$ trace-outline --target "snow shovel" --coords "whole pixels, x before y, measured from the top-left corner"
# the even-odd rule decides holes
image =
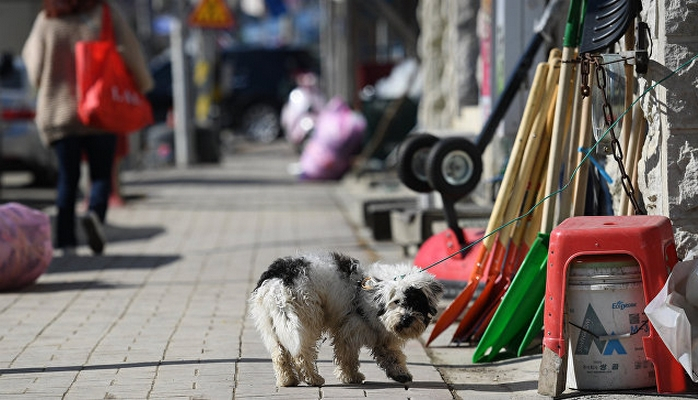
[[[506,203],[502,196],[501,201],[499,197],[493,207],[488,224],[485,237],[476,255],[472,274],[466,286],[447,308],[436,322],[429,339],[427,345],[437,337],[454,321],[459,317],[470,301],[488,265],[488,259],[492,258],[501,260],[503,249],[499,247],[495,248],[496,229],[504,222],[503,217],[506,207]],[[548,66],[542,62],[537,68],[529,98],[532,100],[528,102],[522,121],[522,126],[531,125],[533,120],[533,112],[535,105],[540,103],[544,87],[543,82],[547,74]],[[516,176],[514,172],[520,163],[528,133],[528,129],[520,128],[512,150],[512,155],[509,162],[511,166],[505,173],[501,188],[512,187]]]
[[[547,263],[547,249],[548,235],[539,233],[521,267],[511,283],[511,287],[504,295],[500,304],[477,346],[473,355],[473,362],[477,363],[491,361],[499,354],[500,350],[509,344],[513,339],[526,333],[544,295],[545,291],[545,278]]]
[[[581,2],[577,0],[572,0],[569,9],[565,34],[559,77],[550,84],[553,90],[557,87],[557,96],[555,100],[552,133],[548,161],[545,193],[551,193],[556,190],[560,168],[559,163],[561,156],[560,148],[564,140],[563,133],[569,123],[568,115],[572,77],[574,66],[570,62],[573,58],[578,37],[579,22],[581,14]],[[528,329],[531,320],[536,310],[544,293],[531,293],[525,298],[532,299],[532,304],[526,317],[522,317],[518,321],[521,326],[509,335],[505,335],[497,340],[492,340],[491,335],[503,335],[504,331],[497,328],[503,324],[499,320],[489,335],[485,330],[488,340],[480,347],[480,352],[475,354],[473,360],[480,358],[486,353],[493,356],[497,354],[499,349],[519,334],[524,327]],[[553,224],[551,219],[554,209],[553,197],[548,199],[543,208],[543,220],[541,224],[541,233],[546,234],[553,228],[547,228],[547,224]],[[526,263],[533,259],[527,256],[520,269],[534,275],[536,268],[540,269],[540,263],[536,266],[530,266]],[[516,284],[508,289],[515,294],[525,294],[530,291],[520,287],[523,281],[519,280]],[[536,244],[535,249],[538,256],[542,253],[547,257],[547,249],[542,249]],[[506,315],[505,309],[513,306],[502,303],[496,311],[503,310],[501,315]],[[514,310],[508,310],[513,312],[518,308],[514,306]],[[544,119],[542,114],[539,119]],[[545,114],[546,120],[549,114]]]
[[[599,52],[606,49],[611,45],[617,42],[625,33],[629,25],[638,13],[640,5],[638,0],[588,0],[588,4],[585,11],[585,19],[582,29],[582,36],[579,45],[579,49],[580,53],[592,53]]]
[[[527,256],[535,239],[540,226],[541,208],[533,210],[526,218],[518,222],[509,245],[507,257],[502,272],[495,282],[494,289],[494,295],[485,312],[476,325],[464,334],[457,330],[453,338],[462,341],[476,342],[480,340],[493,319],[495,313],[502,303],[503,298],[509,291],[512,280],[518,274],[525,259],[519,260],[521,253]],[[525,214],[538,202],[544,197],[543,190],[545,183],[541,181],[544,177],[547,160],[547,150],[549,146],[549,134],[544,134],[540,146],[541,150],[536,157],[531,157],[536,160],[530,175],[530,179],[526,194],[520,212],[521,216]],[[519,180],[525,179],[525,168],[521,168]],[[528,156],[532,156],[529,148]]]
[[[518,345],[515,356],[520,357],[527,351],[530,344],[536,337],[540,336],[543,327],[544,299],[541,294],[539,305]],[[584,199],[586,195],[586,190],[588,169],[588,163],[582,163],[585,154],[582,152],[578,152],[579,156],[575,158],[571,158],[576,162],[571,163],[569,168],[572,169],[579,166],[572,185],[574,190],[571,198],[578,199]],[[583,147],[588,147],[591,135],[590,119],[591,103],[590,96],[582,99],[581,111],[577,141],[577,145]],[[578,201],[569,207],[573,216],[584,215],[584,201]],[[516,338],[505,347],[510,348],[515,346]],[[547,251],[547,245],[538,251]],[[516,292],[516,286],[512,283],[515,288],[509,292]],[[574,143],[574,138],[569,139]],[[545,280],[545,274],[541,279]],[[578,125],[573,123],[573,127]],[[547,266],[543,264],[543,269]]]
[[[549,138],[545,125],[545,117],[554,97],[556,79],[557,75],[554,66],[559,60],[559,52],[551,52],[551,58],[548,64],[550,72],[546,78],[547,84],[534,122],[529,132],[529,136],[519,166],[512,173],[517,175],[509,196],[504,196],[504,191],[497,199],[504,198],[508,204],[504,217],[504,222],[520,216],[526,193],[531,198],[535,198],[544,163],[543,155],[547,153]],[[453,336],[453,341],[462,341],[471,335],[476,323],[480,320],[480,325],[487,321],[482,321],[482,317],[488,314],[487,310],[492,304],[496,304],[506,290],[518,266],[513,265],[514,256],[506,258],[511,262],[505,266],[500,263],[490,265],[490,272],[484,290],[466,313]],[[519,244],[514,240],[510,240],[511,231],[515,224],[510,224],[499,231],[499,237],[496,246],[514,254],[518,251]],[[529,206],[524,212],[535,203],[528,202]],[[518,228],[523,229],[524,225],[519,224]]]
[[[535,303],[538,285],[545,285],[545,271],[547,259],[547,243],[550,235],[538,233],[531,238],[528,231],[526,237],[525,242],[529,243],[524,259],[510,286],[497,306],[494,310],[489,322],[482,328],[484,332],[474,339],[478,340],[480,349],[473,359],[474,362],[486,361],[482,357],[492,361],[503,347],[511,354],[521,357],[535,337],[540,335],[543,325],[543,313],[544,299],[542,293],[537,308],[534,313]],[[541,212],[536,212],[532,217],[531,226],[536,227],[540,225]],[[540,201],[544,196],[543,190],[544,182],[536,201]],[[540,264],[535,261],[543,256]],[[544,270],[539,273],[536,266]]]
[[[580,53],[586,53],[598,51],[607,47],[618,40],[625,32],[628,24],[635,15],[638,3],[634,0],[589,0],[589,3],[582,8],[584,12],[583,30],[579,48]],[[564,391],[565,385],[567,361],[566,356],[561,357],[544,346],[540,367],[538,386],[538,394],[556,397]],[[548,209],[545,215],[544,229],[548,232],[552,231],[552,211]],[[570,7],[571,11],[574,3],[578,0],[572,0]]]
[[[509,80],[504,91],[478,139],[476,146],[482,152],[491,139],[498,123],[502,118],[531,65],[533,58],[544,41],[553,25],[558,14],[557,10],[562,4],[562,0],[553,0],[548,3],[541,18],[534,28],[534,33]],[[437,321],[429,339],[427,345],[448,327],[454,321],[459,317],[470,301],[483,275],[488,259],[493,259],[495,265],[502,262],[504,249],[498,247],[493,249],[494,231],[503,223],[502,216],[504,205],[495,203],[486,232],[485,238],[477,254],[475,266],[471,278],[464,289],[449,306]],[[521,141],[517,136],[514,147]],[[504,180],[501,187],[507,187]],[[515,154],[513,148],[511,154]]]
[[[493,233],[497,230],[502,229],[497,235],[487,235],[481,252],[476,275],[473,280],[477,286],[483,275],[482,270],[489,269],[485,287],[463,318],[453,340],[472,327],[489,303],[493,295],[494,285],[502,270],[502,266],[507,249],[510,227],[502,225],[518,214],[525,187],[517,184],[519,171],[523,163],[529,172],[534,158],[524,159],[526,148],[540,142],[540,138],[530,141],[543,128],[545,119],[541,117],[541,110],[545,110],[554,92],[554,85],[550,87],[550,82],[556,82],[556,69],[552,67],[554,62],[538,64],[527,103],[500,189],[501,194],[496,199],[486,232]],[[465,288],[437,322],[432,338],[441,333],[435,329],[443,330],[454,321],[467,306],[476,287]],[[505,191],[511,193],[512,199],[505,197]],[[550,58],[556,58],[554,51]]]
[[[479,318],[477,325],[464,333],[464,337],[460,337],[466,328],[462,321],[453,339],[467,340],[474,342],[479,341],[501,303],[502,298],[508,291],[514,275],[523,263],[538,233],[540,225],[542,207],[533,211],[532,207],[543,199],[545,184],[545,173],[547,165],[552,115],[554,114],[555,96],[559,74],[560,52],[557,48],[551,51],[548,64],[552,72],[546,77],[546,93],[545,98],[542,102],[543,108],[539,110],[532,130],[539,140],[530,140],[527,144],[522,165],[519,169],[517,181],[522,182],[528,181],[528,186],[523,198],[512,195],[510,199],[507,218],[515,218],[519,215],[530,214],[525,218],[519,220],[509,243],[507,258],[501,274],[494,283],[494,293],[485,314]]]
[[[413,261],[414,265],[421,268],[426,268],[436,260],[447,259],[427,271],[434,276],[446,287],[446,296],[455,297],[462,288],[463,282],[467,282],[472,275],[478,249],[481,244],[476,242],[483,237],[484,230],[477,228],[464,228],[462,231],[466,242],[473,245],[464,257],[457,256],[446,258],[452,254],[458,252],[462,247],[450,228],[429,237],[421,246]]]
[[[559,178],[563,144],[568,134],[571,114],[567,105],[572,94],[575,68],[573,62],[575,57],[576,48],[579,43],[579,25],[582,14],[582,0],[571,0],[563,42],[562,58],[556,107],[552,133],[546,184],[546,193],[551,194],[558,190],[560,183]],[[555,216],[557,196],[551,196],[543,205],[542,233],[550,233],[559,220],[567,216],[562,213],[564,208],[560,207],[560,213]]]

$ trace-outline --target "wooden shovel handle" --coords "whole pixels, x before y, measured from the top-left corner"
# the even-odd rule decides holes
[[[567,103],[571,92],[571,86],[574,68],[571,62],[573,59],[575,52],[574,48],[564,47],[562,55],[562,63],[560,68],[559,83],[555,109],[555,119],[554,117],[549,157],[548,168],[546,179],[546,193],[553,193],[558,190],[559,182],[560,164],[562,157],[562,146],[568,125],[569,120]],[[555,196],[550,196],[543,206],[543,214],[542,231],[549,234],[556,222],[555,212],[557,200]]]
[[[545,83],[549,68],[548,64],[544,63],[540,63],[536,68],[533,82],[519,128],[516,136],[508,163],[502,182],[500,186],[499,193],[495,201],[486,230],[486,234],[489,234],[502,225],[509,200],[504,194],[513,187],[517,176],[517,173],[531,129],[534,119],[540,107],[541,101],[545,88]],[[483,240],[483,246],[490,250],[494,241],[494,235],[491,235]]]

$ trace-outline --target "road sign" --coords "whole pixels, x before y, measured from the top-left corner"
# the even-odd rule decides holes
[[[228,29],[232,28],[234,21],[233,17],[228,7],[223,0],[201,0],[190,15],[188,21],[189,25],[197,27],[215,29]]]

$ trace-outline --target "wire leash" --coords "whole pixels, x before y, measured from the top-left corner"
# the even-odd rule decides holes
[[[579,325],[572,322],[569,322],[570,325],[578,329],[582,332],[586,333],[592,336],[597,340],[615,340],[627,338],[631,337],[641,332],[647,325],[649,320],[644,320],[642,324],[633,331],[624,334],[610,335],[599,335],[584,327]]]
[[[631,103],[629,107],[614,120],[607,128],[604,133],[586,152],[584,157],[572,172],[568,181],[561,187],[557,190],[549,194],[532,206],[529,210],[494,229],[489,233],[441,259],[436,261],[420,270],[426,271],[448,260],[480,243],[508,226],[521,220],[529,216],[541,205],[550,198],[559,194],[566,190],[572,183],[579,170],[588,159],[599,144],[628,112],[630,112],[637,102],[638,102],[656,87],[672,77],[681,70],[685,68],[695,60],[698,59],[698,53],[686,61],[663,78],[651,85]]]

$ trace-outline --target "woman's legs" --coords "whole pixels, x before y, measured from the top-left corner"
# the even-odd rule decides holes
[[[89,201],[88,210],[95,212],[101,223],[105,222],[109,198],[112,188],[112,170],[117,139],[116,135],[93,135],[83,137],[83,148],[88,160],[91,187]]]
[[[55,235],[55,247],[60,248],[77,247],[77,241],[75,233],[75,204],[80,176],[81,149],[79,141],[77,137],[67,137],[53,143],[54,151],[57,157],[58,165],[58,171],[57,194],[56,201],[57,211]]]
[[[71,136],[54,142],[53,146],[58,160],[59,171],[56,204],[58,211],[56,222],[56,247],[60,248],[73,247],[77,245],[75,230],[75,206],[80,176],[80,167],[83,153],[87,156],[90,174],[91,188],[88,211],[94,212],[98,223],[104,223],[106,216],[109,196],[111,191],[112,169],[117,136],[108,134],[101,135]],[[104,240],[100,225],[95,226],[94,221],[90,221],[91,226],[86,226],[89,244],[95,253],[102,253]]]
[[[83,148],[88,160],[90,179],[90,194],[87,214],[81,218],[82,224],[86,234],[89,246],[95,254],[102,254],[106,241],[102,226],[105,221],[108,205],[108,201],[112,188],[112,170],[116,145],[116,135],[100,135],[98,136],[88,136],[82,139]]]

